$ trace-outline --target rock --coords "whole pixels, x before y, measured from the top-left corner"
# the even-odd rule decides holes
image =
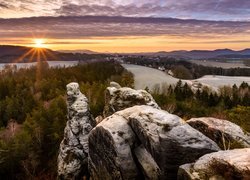
[[[76,179],[80,176],[89,174],[87,169],[88,165],[87,161],[88,151],[89,150],[88,145],[88,135],[92,129],[95,125],[95,121],[89,111],[88,101],[86,97],[80,92],[78,83],[71,83],[67,85],[67,98],[68,116],[68,120],[64,132],[64,138],[60,145],[60,149],[58,159],[58,175],[59,179]]]
[[[249,133],[243,131],[240,126],[237,125],[229,121],[225,120],[208,117],[203,117],[205,118],[193,118],[187,121],[187,123],[204,134],[205,135],[216,142],[221,148],[226,149],[231,148],[229,147],[235,148],[239,148],[246,147],[244,148],[250,147],[250,137]]]
[[[101,122],[103,121],[101,120],[105,119],[101,116],[97,116],[95,119],[97,125],[98,124]]]
[[[231,179],[239,179],[246,180],[250,179],[250,148],[246,148],[244,149],[237,149],[225,151],[221,151],[205,155],[198,159],[195,163],[189,164],[187,164],[180,166],[178,173],[178,179],[182,180],[185,179],[191,180],[202,179],[226,179],[224,180]]]
[[[216,143],[211,140],[198,131],[194,129],[185,122],[182,119],[175,115],[170,114],[165,111],[156,109],[152,107],[148,106],[134,106],[134,107],[125,109],[114,114],[119,115],[127,119],[134,132],[137,136],[140,141],[146,149],[152,156],[159,167],[163,173],[163,177],[167,178],[172,179],[176,178],[177,171],[179,166],[188,162],[192,162],[202,156],[202,155],[220,150]]]
[[[134,150],[134,152],[135,156],[138,162],[138,164],[144,176],[144,179],[151,180],[157,180],[161,178],[161,171],[160,169],[151,155],[142,145],[138,147]]]
[[[122,88],[121,87],[120,84],[119,84],[116,82],[110,82],[110,87],[114,87],[118,89]]]
[[[90,147],[89,156],[89,168],[92,180],[96,180],[103,179],[101,180],[120,179],[139,179],[139,172],[134,161],[133,156],[131,151],[136,141],[136,137],[130,126],[128,124],[126,119],[121,116],[114,115],[105,119],[92,130],[89,136],[89,149]]]
[[[198,131],[194,129],[177,116],[170,114],[166,111],[160,110],[150,106],[142,105],[144,106],[135,106],[115,113],[111,116],[105,119],[92,130],[89,136],[89,164],[91,177],[94,179],[136,179],[140,178],[149,179],[174,179],[177,175],[178,167],[183,164],[192,162],[205,154],[220,150],[218,146],[211,140]]]
[[[107,88],[105,95],[105,100],[104,117],[107,117],[111,115],[115,112],[122,110],[126,108],[135,106],[136,105],[146,105],[151,106],[155,108],[160,109],[160,108],[157,104],[153,98],[147,91],[143,90],[136,90],[126,87],[121,87],[118,83],[112,82],[111,81],[110,85],[111,86]]]

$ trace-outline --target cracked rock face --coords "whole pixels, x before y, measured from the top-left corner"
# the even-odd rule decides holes
[[[225,120],[208,117],[205,117],[201,118],[192,118],[186,122],[194,128],[198,130],[211,139],[215,141],[220,147],[227,146],[223,148],[231,147],[230,146],[230,144],[234,148],[243,148],[241,147],[249,148],[250,146],[250,134],[242,130],[241,127],[229,121]]]
[[[146,105],[151,106],[157,109],[161,109],[160,108],[151,95],[147,91],[143,90],[136,90],[126,87],[121,87],[118,83],[114,82],[110,82],[110,87],[108,87],[106,91],[105,98],[106,103],[105,104],[104,117],[107,117],[118,111],[137,105]]]
[[[178,179],[182,180],[183,179],[195,180],[200,179],[239,179],[246,180],[250,179],[250,148],[247,148],[243,149],[237,149],[225,151],[221,151],[209,154],[207,154],[198,159],[195,163],[187,164],[180,166],[178,173]]]
[[[89,156],[89,168],[92,180],[96,180],[125,179],[140,179],[139,171],[133,158],[133,154],[131,150],[136,142],[136,137],[132,129],[128,124],[126,119],[120,116],[114,115],[105,119],[92,130],[89,136],[89,149],[90,147]]]
[[[86,97],[80,92],[78,83],[71,83],[67,85],[67,100],[68,116],[68,120],[64,132],[64,138],[60,145],[60,149],[58,159],[58,175],[59,179],[76,179],[81,176],[88,175],[88,160],[87,160],[89,148],[88,147],[88,135],[95,125],[95,121],[89,111],[88,101]]]
[[[89,154],[89,166],[91,177],[94,179],[136,179],[140,178],[147,179],[176,179],[178,168],[180,165],[193,162],[197,159],[205,154],[220,150],[216,143],[211,140],[198,131],[194,129],[180,118],[165,111],[157,109],[151,106],[144,106],[135,106],[115,113],[111,116],[105,119],[92,130],[89,136],[89,145],[90,149]]]

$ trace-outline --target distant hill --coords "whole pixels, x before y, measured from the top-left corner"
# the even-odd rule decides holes
[[[37,49],[31,47],[19,46],[4,45],[0,45],[0,63],[22,62],[31,62],[36,61],[39,57],[42,61],[43,60],[43,56],[40,52],[39,56],[38,53]],[[43,48],[40,49],[46,57],[50,60],[56,60],[57,55],[58,53],[49,49]]]
[[[21,46],[0,45],[0,63],[4,63],[25,62],[32,62],[37,61],[40,59],[42,62],[43,60],[50,61],[77,61],[98,60],[103,59],[108,56],[104,54],[93,53],[90,53],[90,50],[88,53],[84,52],[80,53],[74,53],[69,51],[67,52],[59,52],[44,48],[36,49],[36,48]]]
[[[13,46],[5,45],[1,45],[0,48],[0,58],[8,55],[21,55],[29,51],[32,48],[20,46]]]
[[[229,49],[218,49],[216,50],[210,50],[212,51],[206,50],[199,50],[185,51],[181,51],[163,52],[158,52],[153,54],[153,55],[158,56],[163,56],[180,57],[186,59],[202,59],[219,58],[223,58],[221,57],[230,58],[249,58],[250,56],[250,49],[240,50],[242,51],[236,51]]]
[[[166,52],[168,51],[151,52],[131,53],[119,53],[123,55],[128,55],[147,56],[154,56],[167,57],[172,57],[178,59],[184,59],[188,60],[193,59],[193,60],[200,59],[217,59],[215,58],[221,59],[226,58],[237,59],[241,59],[250,58],[250,49],[246,49],[238,51],[236,51],[229,49],[217,49],[215,50],[196,50],[188,51],[184,50],[174,51]]]
[[[241,51],[238,51],[243,55],[250,55],[250,48],[246,49],[245,49]]]
[[[152,56],[171,57],[178,59],[188,59],[186,60],[194,59],[192,60],[201,59],[250,59],[250,48],[245,50],[236,51],[229,49],[205,50],[198,50],[186,51],[184,50],[167,52],[165,51],[146,53],[120,53],[123,55]],[[112,53],[103,53],[103,54],[96,52],[88,50],[67,50],[55,51],[48,49],[43,48],[42,51],[48,61],[53,61],[57,60],[64,61],[75,61],[103,59],[105,57],[112,56]],[[37,61],[38,57],[39,58],[37,53],[33,54],[35,48],[29,47],[20,46],[0,45],[0,63],[23,62]],[[42,61],[44,56],[40,56]],[[113,53],[113,55],[117,55],[117,53]]]
[[[65,53],[74,53],[89,54],[101,54],[101,53],[89,50],[84,50],[86,49],[82,50],[58,50],[58,52]]]
[[[35,48],[31,47],[21,46],[3,45],[0,45],[0,57],[2,57],[8,55],[22,55]],[[48,51],[52,53],[54,53],[56,52],[49,49],[44,48],[40,48],[46,51]]]

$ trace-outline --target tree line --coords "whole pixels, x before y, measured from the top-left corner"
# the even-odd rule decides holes
[[[176,114],[186,120],[191,118],[198,117],[212,117],[226,119],[231,121],[239,125],[244,129],[250,133],[250,85],[244,82],[239,86],[233,85],[232,87],[226,86],[220,88],[218,92],[215,92],[206,87],[194,90],[186,83],[180,81],[174,86],[163,86],[162,90],[160,91],[159,87],[155,87],[152,94],[158,104],[164,109],[172,113]]]

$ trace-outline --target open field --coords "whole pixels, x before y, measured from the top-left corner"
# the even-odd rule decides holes
[[[207,85],[211,87],[217,88],[221,86],[233,86],[235,83],[238,87],[243,81],[248,83],[249,85],[250,83],[250,77],[244,77],[228,76],[217,76],[211,75],[207,75],[201,78],[197,79],[197,81],[205,85]]]
[[[130,64],[123,64],[124,67],[128,70],[134,74],[135,85],[135,89],[144,89],[147,87],[151,90],[153,89],[155,85],[159,84],[160,85],[164,83],[172,84],[176,84],[178,81],[179,80],[161,71],[156,69],[143,66],[134,65]]]
[[[244,65],[243,62],[220,62],[214,61],[198,60],[191,60],[190,62],[200,65],[214,67],[220,67],[225,69],[234,68],[250,68],[250,67]]]
[[[78,61],[47,61],[50,67],[64,67],[64,66],[66,67],[73,66],[78,64]],[[0,63],[0,72],[6,65],[15,66],[17,67],[17,69],[24,68],[28,68],[36,65],[36,62],[31,62],[33,63],[9,63],[11,64],[5,63]]]
[[[138,89],[145,89],[145,87],[147,87],[151,90],[153,89],[155,85],[168,84],[176,84],[176,83],[179,79],[173,77],[159,70],[147,67],[129,64],[123,64],[124,67],[128,70],[134,74],[135,84],[135,88]],[[212,89],[216,90],[221,86],[230,86],[235,85],[233,84],[239,85],[244,81],[250,84],[250,77],[220,76],[207,75],[203,77],[195,80],[182,80],[185,82],[192,85],[194,82],[198,82],[202,83],[202,84],[212,88]]]

